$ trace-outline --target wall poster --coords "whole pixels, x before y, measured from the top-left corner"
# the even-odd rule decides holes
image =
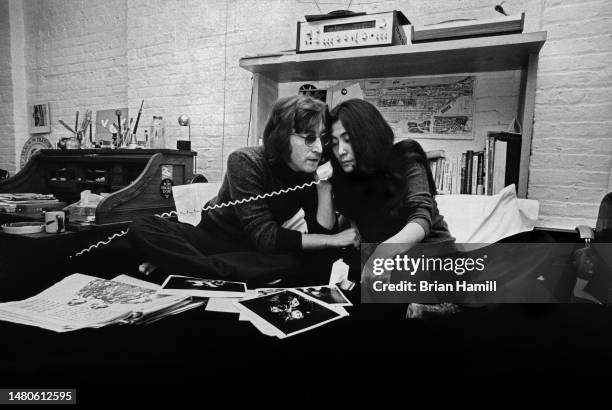
[[[475,76],[440,76],[424,78],[407,77],[403,78],[389,78],[365,80],[363,84],[363,98],[377,107],[387,121],[392,127],[398,136],[417,138],[473,139],[474,94],[475,82]]]

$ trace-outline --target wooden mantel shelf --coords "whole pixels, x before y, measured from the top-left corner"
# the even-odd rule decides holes
[[[376,47],[311,53],[245,57],[240,59],[240,66],[250,72],[260,74],[276,82],[339,80],[368,78],[478,72],[520,69],[526,67],[530,56],[538,53],[546,40],[546,31],[519,34],[503,35],[384,47]]]

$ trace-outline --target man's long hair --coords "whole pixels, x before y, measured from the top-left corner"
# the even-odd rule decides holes
[[[321,123],[325,124],[327,109],[326,103],[311,97],[298,95],[279,99],[275,104],[270,115],[263,132],[263,142],[265,151],[268,158],[272,163],[289,162],[291,153],[290,137],[291,133],[306,133],[309,131],[316,130]]]

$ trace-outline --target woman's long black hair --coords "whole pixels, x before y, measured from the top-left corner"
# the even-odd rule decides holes
[[[402,171],[404,169],[398,161],[416,161],[425,167],[431,195],[435,197],[437,193],[433,176],[425,152],[419,143],[411,139],[404,140],[394,145],[394,132],[375,106],[363,100],[357,99],[350,99],[339,104],[329,113],[327,125],[328,138],[331,138],[331,126],[339,120],[348,134],[356,163],[356,169],[353,173],[357,175],[384,175],[391,183],[389,189],[393,190],[402,188],[406,179]],[[340,183],[344,178],[337,178],[337,173],[344,173],[333,153],[331,144],[328,144],[326,151],[334,166],[334,179]]]
[[[394,136],[393,131],[377,109],[371,104],[361,99],[350,99],[338,105],[330,112],[327,130],[331,133],[331,125],[339,120],[348,134],[355,157],[357,172],[369,173],[386,168],[386,162],[390,157],[393,147]]]

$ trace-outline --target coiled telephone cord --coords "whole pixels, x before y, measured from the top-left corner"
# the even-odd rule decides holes
[[[233,206],[285,194],[319,184],[320,182],[328,180],[326,178],[313,181],[292,187],[243,199],[231,201],[226,203],[217,204],[210,206],[205,206],[200,209],[181,211],[180,214],[185,215],[220,208]],[[114,240],[124,236],[128,233],[129,229],[127,229],[114,234],[106,239],[93,244],[88,247],[81,250],[70,257],[73,258],[92,251],[102,246],[107,245]],[[155,214],[155,216],[164,218],[174,216],[179,216],[178,211],[171,211],[160,214]]]

